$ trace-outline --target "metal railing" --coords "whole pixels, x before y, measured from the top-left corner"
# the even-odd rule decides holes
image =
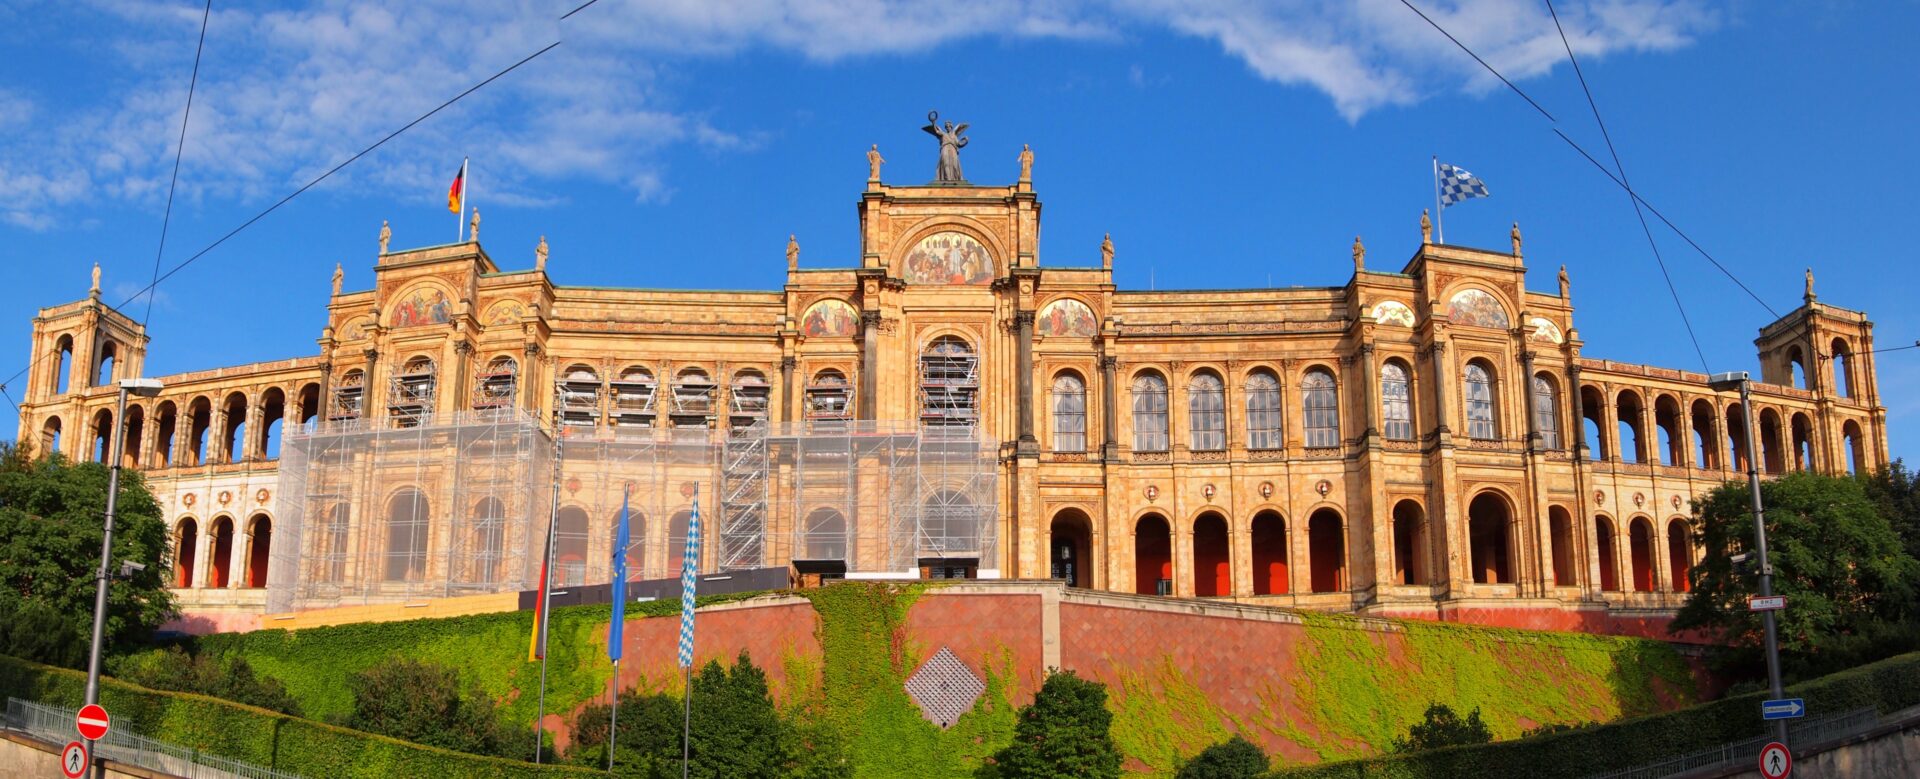
[[[300,779],[299,775],[266,768],[139,735],[123,724],[112,728],[104,739],[94,743],[94,756],[189,779]],[[4,727],[59,745],[78,739],[75,727],[76,710],[12,698],[7,699]]]
[[[1594,775],[1589,779],[1656,779],[1731,765],[1756,765],[1761,749],[1773,740],[1773,735],[1765,735],[1615,772]],[[1870,730],[1880,723],[1880,717],[1874,708],[1868,707],[1817,719],[1810,719],[1794,723],[1789,728],[1789,743],[1801,745],[1819,744]]]

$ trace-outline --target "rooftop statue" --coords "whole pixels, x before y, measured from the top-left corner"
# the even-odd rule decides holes
[[[956,126],[950,121],[941,126],[937,111],[930,111],[928,115],[929,124],[921,129],[939,139],[940,149],[935,182],[940,183],[965,183],[957,153],[969,142],[963,135],[969,126],[966,122]]]

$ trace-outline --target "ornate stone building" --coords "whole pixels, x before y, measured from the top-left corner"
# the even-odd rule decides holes
[[[1763,472],[1865,470],[1888,460],[1867,317],[1814,299],[1760,331],[1754,426],[1734,393],[1712,391],[1702,374],[1585,357],[1564,272],[1556,291],[1528,291],[1517,226],[1509,253],[1432,243],[1428,232],[1398,271],[1370,270],[1356,241],[1352,279],[1337,287],[1186,291],[1117,290],[1110,240],[1090,266],[1039,262],[1040,205],[1026,170],[1012,186],[883,184],[877,156],[858,204],[861,254],[854,268],[799,268],[793,244],[782,290],[717,292],[554,286],[544,237],[531,263],[505,270],[478,242],[388,252],[383,235],[372,290],[341,291],[337,276],[315,355],[162,377],[164,393],[129,404],[125,464],[144,470],[174,530],[174,571],[182,606],[216,625],[245,625],[266,610],[269,575],[294,585],[338,577],[434,583],[386,593],[406,598],[458,595],[464,562],[435,563],[475,532],[514,572],[474,578],[479,590],[521,588],[549,511],[562,516],[563,578],[604,581],[618,494],[589,498],[595,460],[546,454],[556,428],[567,441],[707,445],[697,457],[726,459],[737,440],[795,435],[912,436],[920,458],[939,440],[985,441],[974,545],[922,541],[877,562],[856,560],[901,503],[873,499],[837,518],[807,504],[805,466],[826,454],[764,455],[756,542],[731,551],[718,539],[702,547],[706,566],[793,564],[800,575],[1057,577],[1082,587],[1364,612],[1601,629],[1611,620],[1670,614],[1686,588],[1688,499],[1741,474],[1747,430],[1758,430]],[[140,375],[149,343],[139,324],[102,303],[97,286],[85,300],[40,310],[33,323],[34,370],[21,409],[20,436],[76,459],[102,459],[114,424],[112,379]],[[306,506],[304,542],[284,515],[321,495],[322,437],[355,435],[381,449],[383,431],[526,425],[490,452],[523,462],[515,531],[461,519],[470,478],[436,464],[421,485],[397,488],[390,474],[322,541],[319,504]],[[636,576],[670,576],[691,492],[662,491],[637,520]],[[689,462],[721,525],[746,519],[725,466]],[[303,456],[297,488],[278,459],[282,443]],[[841,454],[840,473],[870,473],[867,455]],[[314,561],[351,543],[367,560]],[[947,515],[927,508],[921,529]]]

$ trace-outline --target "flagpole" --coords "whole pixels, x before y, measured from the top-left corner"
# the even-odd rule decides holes
[[[1434,193],[1436,201],[1435,216],[1437,235],[1436,243],[1444,243],[1444,206],[1441,202],[1439,181],[1438,180],[1437,155],[1433,155],[1433,171]]]
[[[619,670],[620,660],[613,660],[612,705],[610,716],[610,724],[608,748],[608,769],[611,773],[614,769],[614,755],[617,736],[617,714],[618,706]]]
[[[694,603],[695,577],[688,572],[697,570],[699,549],[697,545],[699,533],[698,485],[696,481],[693,485],[692,498],[692,518],[689,529],[687,549],[683,550],[682,573],[682,585],[683,623],[690,623],[693,617],[692,610]],[[692,631],[685,631],[687,645],[682,657],[684,693],[683,698],[683,746],[682,779],[687,779],[690,762],[690,736],[692,641]]]
[[[543,748],[544,703],[547,677],[547,655],[544,644],[545,635],[551,608],[551,564],[554,547],[554,531],[557,521],[557,512],[559,500],[561,460],[563,456],[562,442],[556,413],[556,420],[554,442],[554,462],[552,478],[553,494],[550,510],[549,529],[543,555],[542,578],[537,591],[536,608],[540,624],[536,625],[535,643],[540,655],[541,667],[538,709],[535,724],[536,749],[534,763],[540,764]],[[463,182],[465,168],[463,162]]]
[[[467,192],[466,178],[467,178],[468,159],[464,157],[460,177],[461,190],[459,194],[459,208],[456,212],[456,243],[464,243],[465,229],[465,212]]]

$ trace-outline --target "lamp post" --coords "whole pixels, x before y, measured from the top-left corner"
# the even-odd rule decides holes
[[[1772,596],[1772,571],[1768,557],[1764,510],[1760,486],[1756,440],[1755,415],[1751,399],[1751,377],[1746,371],[1713,374],[1709,379],[1709,386],[1716,391],[1739,389],[1746,441],[1747,472],[1758,562],[1758,594],[1762,597]],[[1772,699],[1777,700],[1784,698],[1779,659],[1776,616],[1773,610],[1763,611],[1766,658]],[[1776,719],[1773,723],[1775,741],[1787,744],[1787,721]]]
[[[154,397],[162,388],[161,381],[149,378],[129,378],[118,381],[117,407],[110,451],[110,475],[105,509],[103,541],[96,579],[96,594],[85,698],[85,704],[98,703],[99,680],[110,571],[111,545],[124,439],[126,403],[129,394],[144,397]]]

